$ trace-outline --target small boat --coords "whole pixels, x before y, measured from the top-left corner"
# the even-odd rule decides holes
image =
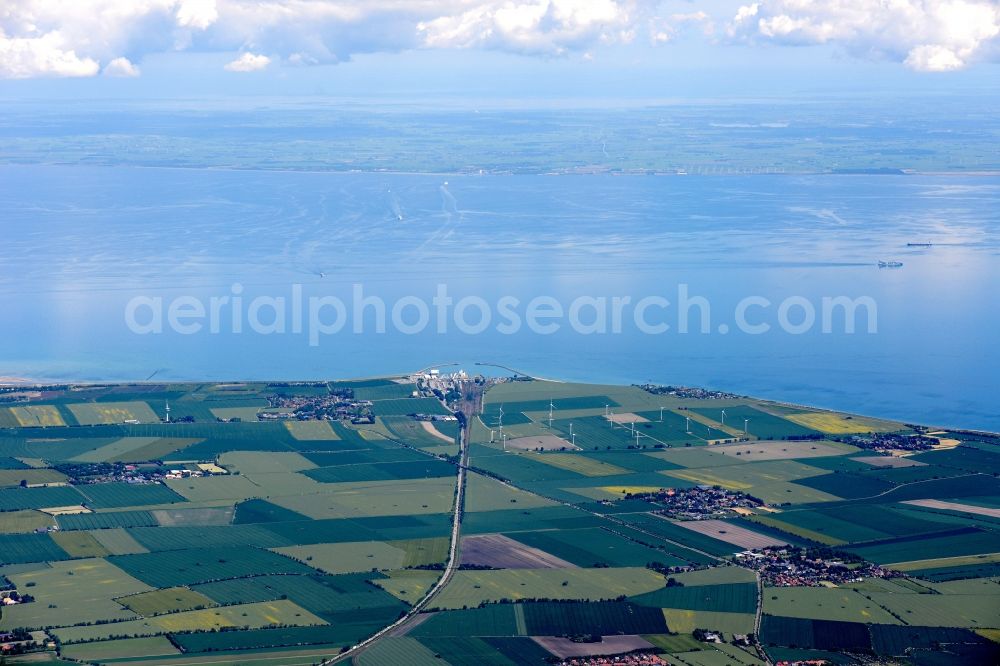
[[[908,242],[907,245],[909,247],[931,247],[933,243],[919,242]]]
[[[903,263],[898,261],[884,261],[880,260],[878,263],[878,268],[898,268],[903,266]]]

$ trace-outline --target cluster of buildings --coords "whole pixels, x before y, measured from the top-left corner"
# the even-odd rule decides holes
[[[370,400],[355,400],[352,388],[340,388],[329,394],[313,395],[293,395],[277,394],[268,396],[269,406],[281,411],[263,412],[257,418],[293,418],[301,420],[348,420],[354,423],[374,423],[373,404]]]
[[[15,590],[4,590],[0,592],[0,606],[11,606],[34,601],[33,597],[29,595],[21,595]],[[3,634],[0,634],[0,639],[2,639]]]
[[[507,378],[490,378],[479,375],[470,377],[463,369],[450,373],[442,373],[436,369],[432,369],[428,372],[412,375],[411,379],[417,385],[419,395],[432,396],[447,403],[453,403],[461,400],[470,382],[484,387],[507,381]]]
[[[165,476],[166,479],[180,479],[197,477],[229,474],[228,470],[213,463],[199,463],[190,466],[174,469],[170,469]]]
[[[704,400],[709,399],[738,399],[742,396],[730,393],[694,387],[672,386],[663,386],[652,384],[637,385],[645,391],[658,395],[667,395],[678,398],[688,398]]]
[[[646,653],[633,653],[628,655],[583,657],[569,659],[559,662],[559,666],[669,666],[669,662],[656,654]]]
[[[909,435],[890,433],[872,433],[864,435],[854,435],[846,438],[846,442],[863,449],[883,452],[888,451],[922,451],[930,449],[939,442],[936,439],[917,434]]]
[[[53,650],[56,646],[44,631],[27,631],[23,629],[14,629],[14,630],[0,632],[0,659],[23,654],[39,649]]]
[[[295,413],[288,411],[265,411],[257,414],[258,420],[271,421],[290,419],[295,417]]]
[[[164,478],[163,469],[155,463],[140,464],[110,463],[70,463],[57,465],[54,468],[65,474],[75,483],[113,483],[143,484],[159,482]]]
[[[700,485],[692,488],[662,489],[657,491],[627,495],[626,497],[645,500],[661,506],[656,512],[675,519],[686,520],[704,520],[724,517],[729,514],[742,512],[747,513],[763,504],[760,500],[744,493],[715,486]]]
[[[773,587],[817,587],[831,584],[838,585],[860,582],[866,578],[891,578],[901,576],[897,572],[885,569],[867,562],[860,562],[849,565],[844,561],[836,557],[825,557],[800,548],[786,546],[765,548],[738,553],[736,557],[742,565],[760,572],[764,584]]]
[[[176,469],[170,469],[165,475],[165,479],[180,479],[198,477],[204,476],[204,472],[200,470]]]
[[[434,368],[410,377],[416,383],[422,383],[427,390],[437,389],[446,391],[456,382],[468,381],[469,377],[465,370],[460,370],[450,373],[441,373],[439,369]]]

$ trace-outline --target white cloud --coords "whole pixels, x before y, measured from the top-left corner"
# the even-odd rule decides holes
[[[416,27],[424,45],[431,47],[473,47],[482,46],[531,53],[546,53],[557,54],[594,43],[629,42],[632,37],[633,10],[630,3],[608,0],[497,0],[477,3],[465,11],[445,14],[432,19],[419,22]]]
[[[650,18],[648,22],[650,39],[653,44],[664,44],[671,41],[689,24],[701,26],[703,34],[710,37],[714,32],[714,23],[711,17],[703,11],[683,13],[676,13],[667,17],[655,16]]]
[[[853,53],[866,57],[886,58],[902,62],[918,71],[946,71],[959,69],[980,58],[996,44],[1000,31],[1000,3],[993,0],[785,0],[763,0],[740,7],[728,26],[730,36],[751,41],[762,40],[785,44],[840,44]]]
[[[182,0],[179,5],[175,14],[177,25],[181,27],[188,27],[200,30],[204,30],[214,23],[219,18],[215,0]]]
[[[250,72],[262,70],[268,66],[271,60],[268,56],[246,52],[236,59],[223,66],[227,71],[236,72]]]
[[[128,59],[124,57],[113,58],[103,69],[101,73],[105,76],[118,77],[136,77],[140,75],[140,69]]]
[[[36,76],[88,76],[137,72],[145,54],[185,50],[230,53],[265,53],[276,62],[302,66],[341,62],[355,54],[423,48],[483,48],[528,54],[555,55],[592,53],[599,45],[632,42],[641,31],[653,44],[670,41],[687,27],[712,36],[715,20],[694,8],[671,14],[681,4],[666,0],[0,0],[0,78],[26,78]],[[741,7],[726,27],[734,39],[792,44],[835,43],[867,57],[888,57],[920,70],[945,71],[1000,53],[1000,2],[996,0],[761,0]]]
[[[0,15],[0,77],[63,76],[93,76],[125,53],[131,63],[139,63],[144,54],[178,50],[267,52],[289,64],[304,65],[341,62],[353,54],[419,48],[455,48],[478,47],[525,53],[560,54],[575,50],[583,52],[598,44],[632,40],[637,19],[636,4],[653,0],[281,0],[165,0],[4,0]],[[259,67],[262,61],[240,62],[229,68]],[[121,71],[117,64],[109,72]]]
[[[29,78],[39,76],[72,77],[84,77],[96,75],[100,68],[98,62],[90,58],[78,56],[72,48],[67,48],[66,41],[57,31],[41,34],[33,38],[7,37],[0,30],[0,76],[8,78]]]

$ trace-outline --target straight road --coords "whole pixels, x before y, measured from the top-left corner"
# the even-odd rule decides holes
[[[459,549],[461,525],[464,511],[464,501],[469,453],[469,445],[472,419],[480,412],[482,401],[482,389],[470,381],[470,392],[463,392],[463,397],[458,410],[464,418],[459,436],[459,457],[458,472],[448,559],[443,574],[425,596],[417,602],[401,617],[375,634],[331,659],[321,662],[322,666],[346,661],[355,657],[388,634],[397,632],[411,622],[450,581],[454,573],[458,569],[460,558]]]

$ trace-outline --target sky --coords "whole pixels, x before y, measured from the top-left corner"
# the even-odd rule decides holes
[[[713,0],[709,2],[622,0],[4,0],[0,5],[0,98],[172,98],[239,95],[418,98],[656,99],[728,96],[901,92],[997,91],[1000,74],[1000,0]]]

